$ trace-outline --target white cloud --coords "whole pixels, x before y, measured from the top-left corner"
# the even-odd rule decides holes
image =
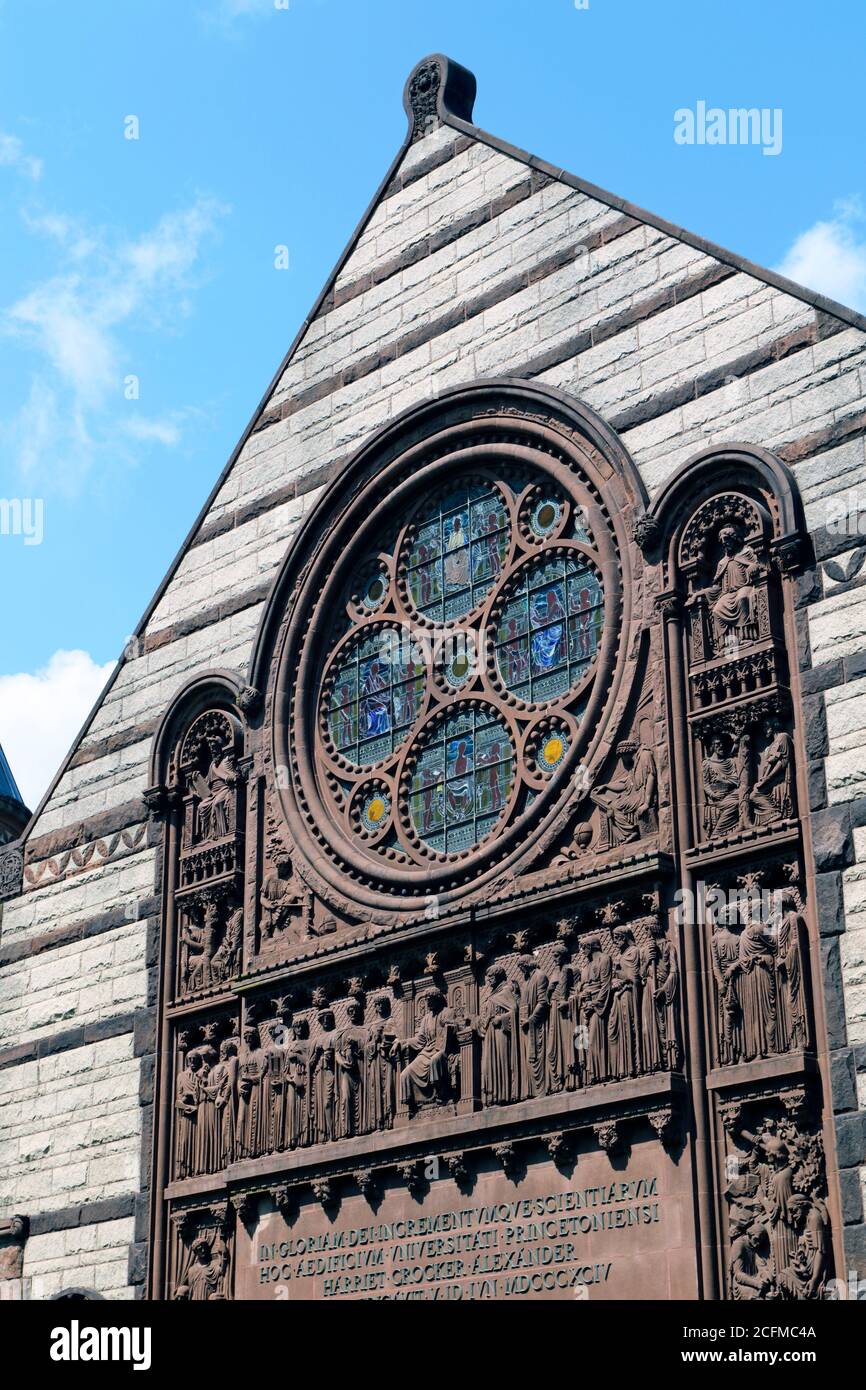
[[[190,293],[202,280],[202,249],[230,209],[213,198],[199,196],[190,207],[163,215],[150,231],[133,238],[103,231],[91,232],[63,213],[24,214],[29,230],[58,243],[62,267],[7,308],[0,323],[4,332],[16,336],[39,358],[28,400],[16,417],[0,428],[0,434],[34,487],[45,481],[74,493],[94,460],[103,455],[115,465],[122,460],[115,449],[118,436],[172,446],[180,440],[179,415],[172,420],[171,427],[131,423],[119,413],[124,405],[124,376],[134,370],[124,349],[125,331],[173,327],[189,315]]]
[[[31,810],[35,808],[59,768],[73,741],[115,664],[97,665],[87,652],[58,650],[50,659],[46,667],[33,673],[19,673],[0,677],[0,739],[23,798]]]
[[[41,177],[43,165],[41,160],[25,152],[22,142],[18,137],[0,132],[0,166],[9,167],[35,181]]]
[[[181,429],[175,418],[152,418],[133,416],[125,425],[126,434],[135,439],[146,442],[157,442],[169,447],[176,445],[181,440]]]
[[[782,274],[841,303],[862,311],[866,310],[866,216],[859,199],[850,199],[836,203],[832,219],[819,221],[798,236],[777,269]]]

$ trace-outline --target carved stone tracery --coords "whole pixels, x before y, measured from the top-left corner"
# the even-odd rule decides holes
[[[249,675],[259,697],[198,699],[151,790],[173,870],[165,1017],[172,1123],[163,1183],[232,1185],[227,1210],[166,1206],[172,1233],[164,1279],[174,1298],[230,1297],[233,1222],[254,1224],[260,1190],[293,1221],[298,1187],[274,1181],[277,1156],[292,1155],[321,1204],[332,1212],[351,1183],[372,1206],[380,1199],[378,1173],[396,1172],[416,1202],[430,1189],[421,1160],[405,1146],[452,1124],[440,1160],[455,1182],[470,1184],[471,1114],[492,1111],[492,1153],[510,1184],[524,1181],[525,1114],[542,1115],[545,1152],[565,1172],[576,1152],[572,1109],[612,1163],[627,1164],[627,1121],[693,1165],[693,1112],[683,1107],[706,993],[707,1128],[745,1168],[717,1197],[714,1220],[728,1233],[729,1297],[820,1297],[830,1274],[831,1223],[819,1121],[806,1113],[804,1078],[817,1070],[809,959],[812,908],[799,823],[797,710],[788,659],[786,594],[777,502],[734,470],[685,496],[672,520],[642,510],[642,501],[581,430],[498,401],[471,420],[461,405],[446,420],[479,465],[449,462],[455,444],[430,443],[405,461],[401,439],[346,490],[347,506],[319,519],[271,642],[270,676]],[[695,882],[717,888],[715,901],[691,920],[671,910]],[[707,966],[690,1014],[682,984]],[[762,1118],[750,1119],[756,1100],[742,1088],[760,1083]]]

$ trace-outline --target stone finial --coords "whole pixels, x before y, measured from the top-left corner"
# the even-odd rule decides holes
[[[414,141],[422,138],[435,129],[447,114],[467,122],[471,122],[477,83],[474,75],[455,61],[442,54],[433,54],[421,60],[410,74],[404,92],[404,106],[409,117],[411,138]]]

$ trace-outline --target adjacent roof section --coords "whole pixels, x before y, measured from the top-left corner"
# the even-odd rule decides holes
[[[24,803],[1,745],[0,748],[0,846],[20,836],[31,814]]]
[[[2,747],[0,745],[0,796],[13,801],[17,801],[24,805],[21,795]]]

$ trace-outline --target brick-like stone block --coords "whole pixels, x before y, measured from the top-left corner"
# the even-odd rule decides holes
[[[845,930],[845,924],[841,874],[838,870],[815,875],[815,902],[819,931],[822,937],[837,935]]]
[[[823,874],[846,868],[854,862],[853,832],[848,808],[843,805],[816,812],[811,817],[812,839],[816,873]]]
[[[857,1224],[863,1221],[863,1196],[859,1169],[842,1169],[839,1174],[841,1203],[843,1223],[847,1225]]]
[[[835,1121],[837,1158],[840,1169],[860,1167],[866,1162],[866,1113],[859,1112],[854,1114],[848,1114],[837,1116]]]
[[[856,1075],[854,1060],[854,1052],[852,1048],[846,1048],[830,1053],[830,1071],[833,1108],[838,1113],[857,1109],[857,1098]]]

